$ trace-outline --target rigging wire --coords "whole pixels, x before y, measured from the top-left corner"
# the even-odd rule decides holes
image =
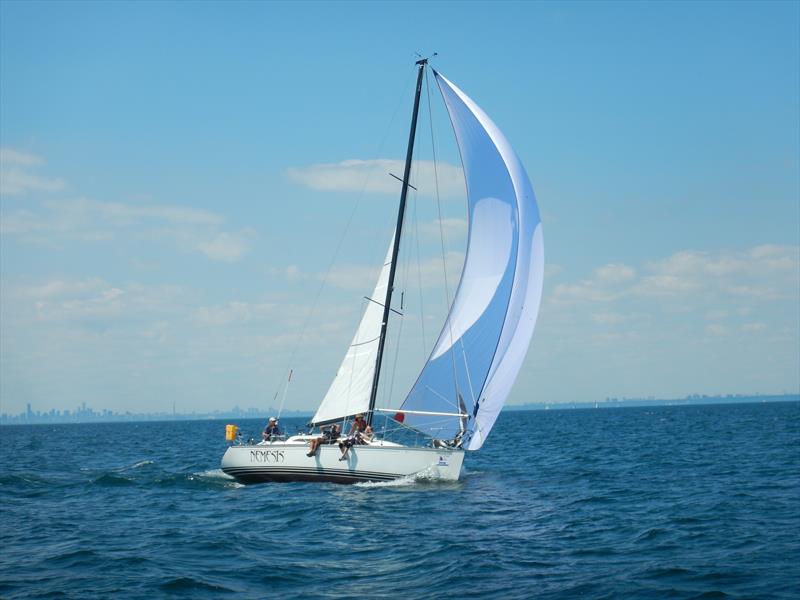
[[[435,191],[438,215],[443,272],[443,276],[445,287],[446,304],[448,313],[446,319],[450,341],[450,347],[449,352],[451,356],[453,375],[453,380],[456,402],[451,404],[457,407],[457,400],[460,394],[459,389],[454,349],[454,344],[452,326],[449,313],[451,308],[451,304],[449,286],[447,274],[447,268],[445,244],[445,238],[442,215],[439,186],[435,139],[434,132],[432,115],[429,78],[426,71],[425,77],[430,128],[433,159]]]
[[[425,327],[424,308],[422,278],[420,242],[418,223],[419,223],[418,212],[419,203],[416,193],[413,197],[414,203],[414,209],[413,214],[415,227],[416,265],[419,302],[420,325],[422,337],[422,356],[424,361],[427,347],[427,337]]]
[[[330,274],[351,226],[356,212],[362,201],[367,185],[377,167],[374,163],[372,167],[366,174],[360,191],[356,196],[355,202],[346,222],[344,229],[313,300],[297,341],[291,353],[285,372],[289,373],[277,417],[279,418],[282,413],[293,368],[294,361],[298,350],[305,337],[308,326],[315,315],[319,300],[323,290],[327,284]],[[382,151],[406,95],[405,93],[410,87],[410,82],[414,79],[410,73],[403,86],[404,94],[398,94],[398,100],[382,139],[373,155],[373,161],[378,158]],[[280,384],[275,394],[280,393]]]
[[[390,405],[392,400],[398,361],[400,353],[400,344],[403,330],[405,310],[401,316],[399,325],[396,336],[392,369],[389,384],[388,397],[386,394],[386,385],[384,379],[384,397],[386,400],[386,405]],[[405,249],[409,244],[404,245],[400,244],[400,250],[402,261],[402,267],[400,275],[400,289],[404,290],[408,287],[411,258],[411,253]],[[410,188],[411,200],[415,207],[415,210],[410,217],[408,211],[403,215],[404,223],[410,218],[413,220],[414,228],[404,227],[406,238],[409,236],[409,231],[413,231],[418,244],[418,231],[416,215],[416,208],[418,201],[418,191],[414,188]],[[412,164],[413,173],[409,175],[410,180],[419,181],[419,160]],[[401,294],[401,303],[404,296],[404,291]]]

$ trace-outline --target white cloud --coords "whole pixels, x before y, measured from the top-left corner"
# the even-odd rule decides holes
[[[0,195],[6,196],[21,195],[31,191],[51,192],[60,190],[65,187],[65,183],[62,179],[45,177],[31,172],[36,167],[41,166],[44,162],[41,157],[11,148],[0,148]]]
[[[233,324],[242,324],[258,319],[263,319],[268,316],[272,315],[275,305],[271,303],[250,303],[239,301],[232,301],[224,305],[209,307],[199,307],[191,314],[191,319],[205,325],[216,326],[223,326]]]
[[[361,192],[396,194],[401,191],[401,182],[394,178],[389,173],[402,177],[405,163],[401,160],[385,159],[362,160],[358,158],[337,162],[289,168],[286,173],[291,180],[315,190]],[[434,163],[430,161],[419,161],[414,164],[410,182],[422,194],[433,196],[436,192],[438,179],[438,191],[441,197],[462,196],[466,193],[462,167],[446,163]]]
[[[32,154],[6,147],[0,147],[0,163],[10,166],[17,167],[28,167],[39,166],[45,162],[42,158]]]
[[[716,252],[680,251],[662,260],[647,263],[639,270],[624,264],[608,264],[595,269],[591,277],[575,282],[557,284],[549,298],[550,303],[579,302],[592,302],[609,303],[637,297],[654,301],[675,303],[685,301],[697,304],[699,297],[707,302],[713,297],[737,297],[750,300],[767,301],[796,297],[800,283],[800,249],[796,246],[769,245],[756,247],[742,251]]]
[[[345,264],[332,267],[327,278],[328,283],[338,288],[357,291],[360,290],[365,291],[374,286],[379,274],[380,268],[376,266],[352,264]]]
[[[678,252],[663,260],[650,263],[646,268],[657,273],[682,277],[712,276],[717,277],[732,275],[749,275],[797,271],[800,260],[800,250],[797,246],[777,245],[760,245],[747,250],[712,253],[708,252],[687,250]]]
[[[544,270],[545,279],[556,276],[563,272],[564,270],[563,266],[557,264],[551,263],[546,263],[545,266],[545,272]]]
[[[689,250],[678,252],[663,260],[651,262],[644,267],[650,273],[642,278],[630,291],[647,296],[677,296],[689,293],[718,294],[764,300],[771,300],[796,296],[800,271],[800,247],[784,245],[763,245],[740,251],[718,252],[714,253]]]
[[[213,260],[225,262],[235,262],[242,258],[246,252],[248,247],[248,242],[245,236],[240,234],[225,232],[220,232],[211,240],[197,243],[197,249],[209,258]]]
[[[723,336],[727,335],[729,331],[726,326],[714,323],[715,324],[710,324],[705,327],[705,331],[710,334],[714,336]]]
[[[25,209],[0,216],[0,231],[4,235],[17,237],[26,242],[51,245],[64,241],[77,241],[94,242],[111,240],[124,233],[129,236],[162,239],[175,244],[184,251],[201,253],[211,260],[226,262],[234,262],[241,259],[247,252],[251,235],[249,230],[236,232],[220,230],[225,219],[220,215],[206,210],[174,205],[145,205],[105,202],[82,198],[71,200],[51,200],[42,204],[42,211],[38,213]]]
[[[88,215],[94,214],[102,220],[119,226],[139,224],[144,221],[159,221],[179,225],[206,225],[211,226],[221,224],[224,220],[222,216],[205,210],[181,206],[159,205],[146,206],[125,204],[116,202],[101,202],[85,199],[58,203],[57,208],[66,213],[84,213]],[[54,206],[55,202],[51,202],[47,205]]]
[[[614,325],[622,323],[630,319],[627,316],[619,313],[611,312],[604,312],[600,313],[592,313],[592,320],[596,323],[602,325]]]
[[[598,281],[612,284],[626,282],[631,280],[635,277],[636,271],[632,268],[623,264],[608,264],[596,269],[594,275]]]
[[[105,202],[84,198],[43,201],[37,210],[26,208],[0,214],[0,235],[15,237],[24,242],[53,246],[58,246],[68,241],[98,242],[109,241],[123,234],[134,239],[163,239],[175,244],[184,251],[199,253],[214,261],[233,262],[240,260],[247,252],[252,232],[246,229],[238,232],[223,230],[224,217],[211,211],[186,206],[114,202]],[[0,191],[4,195],[20,195],[30,191],[57,191],[65,187],[61,179],[49,179],[32,174],[31,170],[44,164],[44,160],[39,156],[10,148],[0,148]]]
[[[796,307],[800,300],[800,249],[796,246],[765,245],[742,250],[709,252],[686,250],[674,253],[664,259],[647,263],[638,269],[627,265],[610,264],[599,267],[587,279],[557,284],[545,298],[545,312],[565,329],[577,328],[585,339],[599,340],[613,329],[628,330],[636,321],[636,327],[646,326],[647,336],[652,340],[676,337],[686,339],[707,337],[716,338],[731,336],[738,332],[754,335],[776,330],[779,323],[796,330],[799,324]],[[774,323],[753,320],[752,314],[769,315]]]
[[[32,284],[5,284],[2,289],[4,304],[16,311],[17,316],[26,314],[37,321],[56,322],[87,322],[111,324],[146,315],[156,315],[171,311],[178,315],[183,315],[177,300],[183,293],[178,287],[169,285],[149,286],[133,283],[123,285],[110,283],[104,279],[95,276],[76,280],[54,279]]]
[[[438,242],[443,236],[446,244],[456,243],[466,238],[468,227],[468,221],[464,218],[450,217],[440,220],[436,220],[419,223],[417,229],[421,238],[423,237],[428,240],[434,240]]]
[[[80,297],[84,296],[88,293],[93,294],[98,292],[105,287],[107,287],[107,283],[99,278],[87,278],[87,279],[75,281],[68,281],[60,279],[51,280],[37,285],[25,286],[17,288],[18,294],[22,296],[32,298],[38,301],[54,300],[62,300],[74,297]]]
[[[334,265],[327,274],[303,272],[295,265],[290,265],[284,268],[270,268],[270,275],[284,277],[291,282],[299,282],[311,280],[318,281],[325,279],[330,286],[340,289],[367,293],[371,291],[379,277],[380,265],[351,264]],[[444,288],[446,267],[447,282],[452,296],[458,283],[464,260],[464,252],[452,251],[446,254],[444,264],[441,256],[424,259],[418,263],[412,261],[407,270],[398,268],[396,286],[399,290],[400,281],[404,275],[408,277],[407,288],[418,288],[421,283],[423,288]]]

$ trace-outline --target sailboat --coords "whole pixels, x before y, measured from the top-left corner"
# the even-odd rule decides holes
[[[363,444],[353,446],[343,455],[337,444],[321,444],[312,455],[308,447],[319,434],[309,433],[253,444],[234,443],[224,452],[222,470],[243,483],[274,481],[327,481],[341,483],[392,480],[405,477],[450,480],[459,480],[466,452],[480,449],[492,429],[519,372],[531,340],[541,300],[544,259],[541,220],[531,183],[520,161],[504,135],[480,107],[458,87],[422,60],[416,61],[417,79],[396,227],[375,288],[341,366],[309,425],[314,428],[342,422],[362,413],[370,424],[382,410],[403,426],[423,435],[427,443],[415,446],[376,437]],[[427,68],[432,72],[450,118],[461,157],[466,184],[468,205],[468,231],[466,255],[460,281],[441,331],[429,357],[401,405],[393,409],[375,408],[384,350],[392,308],[392,296],[410,178],[423,78]]]

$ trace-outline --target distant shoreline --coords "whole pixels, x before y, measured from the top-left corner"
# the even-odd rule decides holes
[[[747,396],[743,395],[729,396],[695,396],[677,399],[632,399],[625,398],[621,399],[611,398],[594,402],[532,403],[521,405],[504,406],[504,411],[525,411],[548,410],[617,408],[669,406],[718,405],[753,404],[783,402],[800,402],[800,394],[782,394],[780,395],[767,395]]]
[[[250,409],[246,411],[233,411],[229,412],[174,414],[160,413],[138,414],[128,413],[120,414],[107,411],[85,415],[55,415],[48,413],[9,415],[4,414],[0,416],[0,426],[103,423],[197,421],[223,420],[264,419],[279,412],[273,409],[262,411]],[[507,412],[515,412],[553,410],[568,410],[681,406],[755,404],[783,402],[800,402],[800,394],[782,394],[780,395],[693,396],[677,399],[622,399],[610,398],[594,402],[528,403],[521,405],[506,405],[503,410]],[[282,419],[308,419],[312,417],[312,412],[293,411],[283,413]]]

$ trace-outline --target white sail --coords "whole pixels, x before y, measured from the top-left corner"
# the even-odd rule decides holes
[[[469,231],[466,257],[461,279],[450,312],[430,357],[400,410],[467,411],[471,416],[463,435],[464,447],[473,450],[481,446],[494,423],[517,376],[531,339],[541,296],[543,273],[543,248],[540,217],[530,182],[518,158],[506,139],[489,117],[456,86],[434,71],[454,128],[464,168],[468,194]],[[452,437],[460,433],[463,426],[458,420],[408,414],[406,423],[437,438]]]
[[[383,314],[394,240],[392,239],[380,274],[375,288],[370,298],[365,300],[366,306],[358,328],[335,377],[312,420],[313,423],[321,423],[340,419],[344,417],[367,412],[374,378]]]

